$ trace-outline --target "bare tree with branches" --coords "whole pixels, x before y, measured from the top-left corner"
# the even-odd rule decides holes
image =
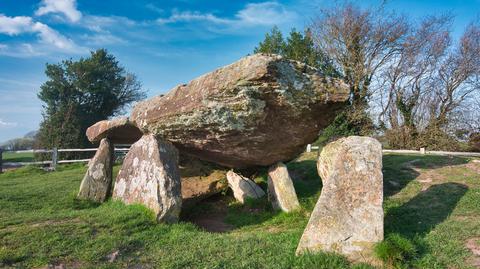
[[[349,114],[348,119],[354,125],[364,125],[372,122],[366,112],[368,108],[368,101],[372,93],[371,84],[376,73],[398,53],[399,45],[406,36],[408,27],[405,18],[392,13],[386,13],[381,6],[379,9],[368,8],[364,9],[347,2],[330,9],[322,10],[311,26],[313,36],[315,44],[318,48],[328,54],[343,77],[350,86],[352,107]]]

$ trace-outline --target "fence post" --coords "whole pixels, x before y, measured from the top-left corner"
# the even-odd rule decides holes
[[[3,173],[3,149],[0,148],[0,174]]]
[[[54,147],[52,151],[52,159],[51,168],[54,172],[56,170],[58,161],[58,151],[57,147]]]

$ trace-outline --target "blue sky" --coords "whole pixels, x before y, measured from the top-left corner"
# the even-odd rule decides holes
[[[320,8],[331,5],[333,1],[322,0],[272,1],[207,0],[203,1],[187,0],[138,0],[134,1],[120,0],[0,0],[0,142],[23,135],[38,128],[41,118],[42,105],[36,96],[40,86],[46,79],[43,73],[46,63],[55,63],[68,58],[76,59],[88,55],[89,51],[99,48],[106,48],[113,53],[127,70],[136,74],[151,97],[163,93],[178,84],[184,83],[204,73],[234,61],[249,53],[273,25],[277,25],[286,33],[293,27],[301,29],[310,22]],[[405,0],[390,0],[386,8],[415,17],[440,12],[452,12],[456,17],[453,29],[457,37],[469,21],[477,17],[480,9],[480,0],[421,1]],[[375,5],[379,0],[358,1],[362,5]]]

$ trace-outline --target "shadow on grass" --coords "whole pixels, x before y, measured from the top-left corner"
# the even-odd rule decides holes
[[[434,156],[428,155],[427,156],[421,155],[402,155],[388,154],[383,156],[384,195],[387,197],[392,196],[399,192],[410,182],[417,178],[420,174],[415,170],[420,169],[435,169],[447,166],[466,164],[469,159],[457,157]]]
[[[420,193],[409,201],[401,206],[389,209],[386,213],[385,220],[385,233],[397,233],[409,238],[413,238],[418,235],[422,237],[431,231],[437,225],[445,220],[449,216],[456,206],[459,201],[465,194],[468,190],[468,186],[458,183],[442,183],[444,184],[432,185],[425,191]]]

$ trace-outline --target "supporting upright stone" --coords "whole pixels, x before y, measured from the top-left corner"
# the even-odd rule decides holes
[[[157,139],[154,135],[144,135],[141,139],[132,145],[123,162],[122,168],[117,177],[113,193],[113,198],[122,201],[126,204],[142,204],[154,211],[158,222],[174,223],[178,221],[182,203],[180,176],[178,166],[178,153],[176,149],[172,144],[161,139]]]
[[[112,175],[113,159],[113,150],[114,152],[113,144],[107,138],[101,139],[101,141],[98,149],[94,157],[90,160],[88,169],[81,183],[79,192],[77,196],[80,199],[84,199],[99,202],[104,202],[111,194]]]
[[[374,244],[383,240],[383,211],[382,206],[383,194],[382,155],[381,144],[373,138],[353,136],[344,138],[331,143],[324,147],[317,163],[317,168],[323,182],[322,192],[299,243],[297,250],[297,255],[305,252],[326,251],[336,252],[347,256],[350,260],[368,262],[373,257],[372,252]]]
[[[229,187],[232,189],[234,196],[237,200],[243,204],[247,198],[257,199],[263,197],[265,193],[256,183],[251,180],[240,175],[230,170],[226,175]]]
[[[278,209],[286,212],[290,212],[299,209],[300,205],[292,182],[285,164],[280,162],[272,166],[271,166],[268,172],[268,195],[274,209]]]

